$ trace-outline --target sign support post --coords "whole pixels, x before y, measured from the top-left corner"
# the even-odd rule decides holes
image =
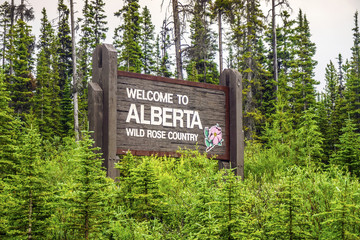
[[[229,125],[230,131],[229,135],[230,145],[230,162],[224,161],[219,161],[219,168],[233,168],[237,176],[241,176],[242,179],[244,179],[244,134],[243,129],[242,106],[242,78],[241,74],[237,71],[232,69],[225,69],[220,76],[220,85],[229,87]]]
[[[116,102],[117,68],[117,53],[115,48],[109,44],[104,44],[97,46],[93,54],[92,82],[89,83],[89,91],[88,95],[89,107],[88,111],[89,123],[89,130],[93,132],[93,137],[95,141],[95,147],[100,147],[103,154],[104,162],[104,166],[107,170],[107,175],[114,179],[118,174],[115,168],[115,162],[117,161],[116,150],[116,126],[117,120]]]

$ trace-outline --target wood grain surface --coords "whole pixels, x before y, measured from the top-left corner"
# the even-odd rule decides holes
[[[202,84],[166,78],[153,77],[148,75],[132,74],[122,72],[118,72],[116,93],[117,99],[117,125],[116,139],[117,153],[121,154],[128,150],[141,155],[156,154],[163,155],[165,154],[170,155],[175,153],[179,148],[184,149],[197,149],[201,152],[205,152],[206,148],[204,130],[207,126],[209,128],[218,124],[222,131],[222,137],[224,140],[221,146],[216,146],[207,153],[210,155],[217,155],[216,159],[229,160],[229,151],[228,108],[227,87],[207,84]],[[183,127],[180,126],[180,121],[176,121],[176,128],[172,123],[172,111],[198,111],[202,129],[196,121],[192,129],[189,125],[186,113],[183,117]],[[150,111],[152,106],[157,108],[166,109],[168,117],[165,125],[171,126],[144,124],[151,120]],[[131,104],[135,104],[140,120],[141,104],[144,110],[143,123],[135,121],[134,116],[129,122],[125,122],[128,117]],[[149,96],[154,96],[154,93],[172,96],[172,101],[160,102],[145,100],[143,94],[151,91]],[[140,90],[140,98],[129,98],[128,91],[133,91],[136,89]],[[188,103],[180,102],[178,95],[186,95],[188,99]],[[183,136],[186,138],[180,140],[175,138]],[[156,138],[154,133],[155,133],[162,138]],[[190,115],[190,123],[194,115]],[[131,135],[130,132],[137,133],[137,135]]]

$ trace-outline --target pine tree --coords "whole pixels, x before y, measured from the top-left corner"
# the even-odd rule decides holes
[[[145,6],[143,9],[142,14],[142,18],[143,20],[141,26],[141,46],[143,54],[141,58],[143,65],[143,71],[141,71],[145,74],[152,74],[156,71],[155,66],[154,53],[155,55],[154,49],[155,45],[154,44],[154,26],[152,23],[151,19],[151,15],[149,9]]]
[[[114,16],[120,17],[122,21],[121,25],[115,29],[114,40],[114,45],[118,52],[118,66],[120,70],[140,73],[142,68],[143,64],[141,60],[143,54],[141,48],[141,27],[142,19],[139,12],[140,5],[138,0],[126,0],[123,8],[116,12]]]
[[[203,82],[209,83],[218,84],[219,73],[217,69],[217,66],[214,60],[215,57],[216,45],[214,37],[214,33],[211,29],[209,19],[209,5],[207,1],[196,1],[194,4],[194,9],[192,18],[190,22],[190,35],[191,45],[188,51],[188,63],[186,68],[188,76],[192,76],[192,81]]]

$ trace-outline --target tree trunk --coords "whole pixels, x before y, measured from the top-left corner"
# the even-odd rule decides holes
[[[273,37],[272,41],[273,45],[273,66],[274,72],[273,74],[274,80],[276,83],[276,94],[278,91],[278,69],[277,50],[277,41],[276,26],[275,17],[276,19],[275,6],[275,0],[272,0],[272,33]]]
[[[72,44],[72,50],[73,70],[73,78],[74,98],[73,102],[74,106],[74,123],[75,137],[76,141],[79,141],[79,131],[78,112],[78,96],[77,77],[76,60],[76,56],[75,37],[75,28],[74,15],[74,11],[73,0],[70,0],[70,4],[71,24]]]
[[[220,74],[222,73],[223,69],[223,57],[222,40],[222,17],[221,10],[219,10],[218,15],[218,24],[219,30],[218,28],[219,36],[219,64]]]
[[[14,44],[13,39],[13,29],[14,25],[15,11],[15,7],[14,0],[11,1],[10,18],[10,34],[11,42],[12,46]],[[9,59],[10,71],[10,75],[13,75],[14,71],[13,69],[13,65],[12,56],[10,56]],[[13,54],[10,50],[11,55]]]
[[[174,30],[175,40],[174,38],[175,44],[176,60],[176,64],[177,78],[182,80],[183,79],[182,66],[181,47],[180,38],[181,37],[180,30],[180,23],[178,7],[178,0],[172,0],[173,13],[174,25]]]
[[[32,217],[33,207],[32,196],[32,192],[30,189],[29,196],[29,207],[28,224],[28,239],[32,239]]]

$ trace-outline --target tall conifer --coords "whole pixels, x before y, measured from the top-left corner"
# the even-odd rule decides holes
[[[33,77],[31,73],[33,66],[33,62],[34,60],[32,56],[34,49],[34,37],[31,33],[31,27],[21,20],[18,20],[12,31],[13,46],[10,51],[11,60],[13,64],[14,75],[9,75],[9,89],[11,93],[10,96],[12,100],[11,104],[13,107],[16,113],[22,115],[29,112],[31,106],[30,101],[33,95],[34,85]]]
[[[143,9],[142,14],[142,18],[143,20],[141,26],[141,46],[143,54],[141,57],[143,65],[143,71],[141,71],[145,74],[151,74],[155,72],[156,71],[155,66],[154,52],[155,48],[154,41],[154,26],[152,23],[151,19],[151,15],[149,9],[145,6]]]
[[[61,103],[61,132],[63,136],[69,135],[73,128],[73,119],[71,99],[72,95],[71,87],[72,67],[72,51],[70,30],[69,21],[69,15],[70,13],[68,7],[64,4],[64,0],[59,0],[58,4],[59,20],[59,24],[57,36],[58,45],[57,52],[59,56],[58,61],[58,66],[59,82]]]
[[[316,49],[315,44],[310,40],[311,36],[309,24],[305,14],[304,15],[300,9],[299,13],[296,21],[297,25],[295,29],[295,33],[293,41],[295,45],[294,51],[296,60],[291,70],[290,75],[292,80],[291,85],[291,99],[290,101],[292,105],[294,116],[295,114],[295,121],[300,119],[302,112],[308,109],[316,103],[315,95],[316,95],[315,87],[318,83],[314,78],[314,70],[317,63],[313,58],[315,54]]]
[[[140,73],[142,68],[143,64],[141,60],[143,54],[141,48],[141,25],[142,19],[138,9],[140,9],[139,0],[125,0],[123,8],[116,12],[114,16],[120,17],[121,21],[121,25],[115,29],[114,41],[114,45],[118,52],[118,66],[120,70]]]
[[[195,1],[194,5],[193,10],[192,18],[190,22],[190,33],[191,45],[188,51],[188,63],[186,69],[188,75],[191,79],[189,80],[193,81],[211,83],[218,84],[219,73],[217,69],[217,66],[214,60],[216,50],[215,35],[211,28],[210,24],[209,19],[210,14],[208,1]]]
[[[56,42],[54,31],[50,23],[47,18],[47,14],[45,9],[42,10],[43,17],[41,20],[42,25],[40,39],[38,45],[39,51],[38,56],[37,67],[36,90],[34,98],[34,111],[36,115],[40,132],[47,138],[51,136],[60,134],[60,128],[59,124],[60,118],[60,90],[57,72],[52,71],[58,66],[54,66],[54,59],[53,42]]]

